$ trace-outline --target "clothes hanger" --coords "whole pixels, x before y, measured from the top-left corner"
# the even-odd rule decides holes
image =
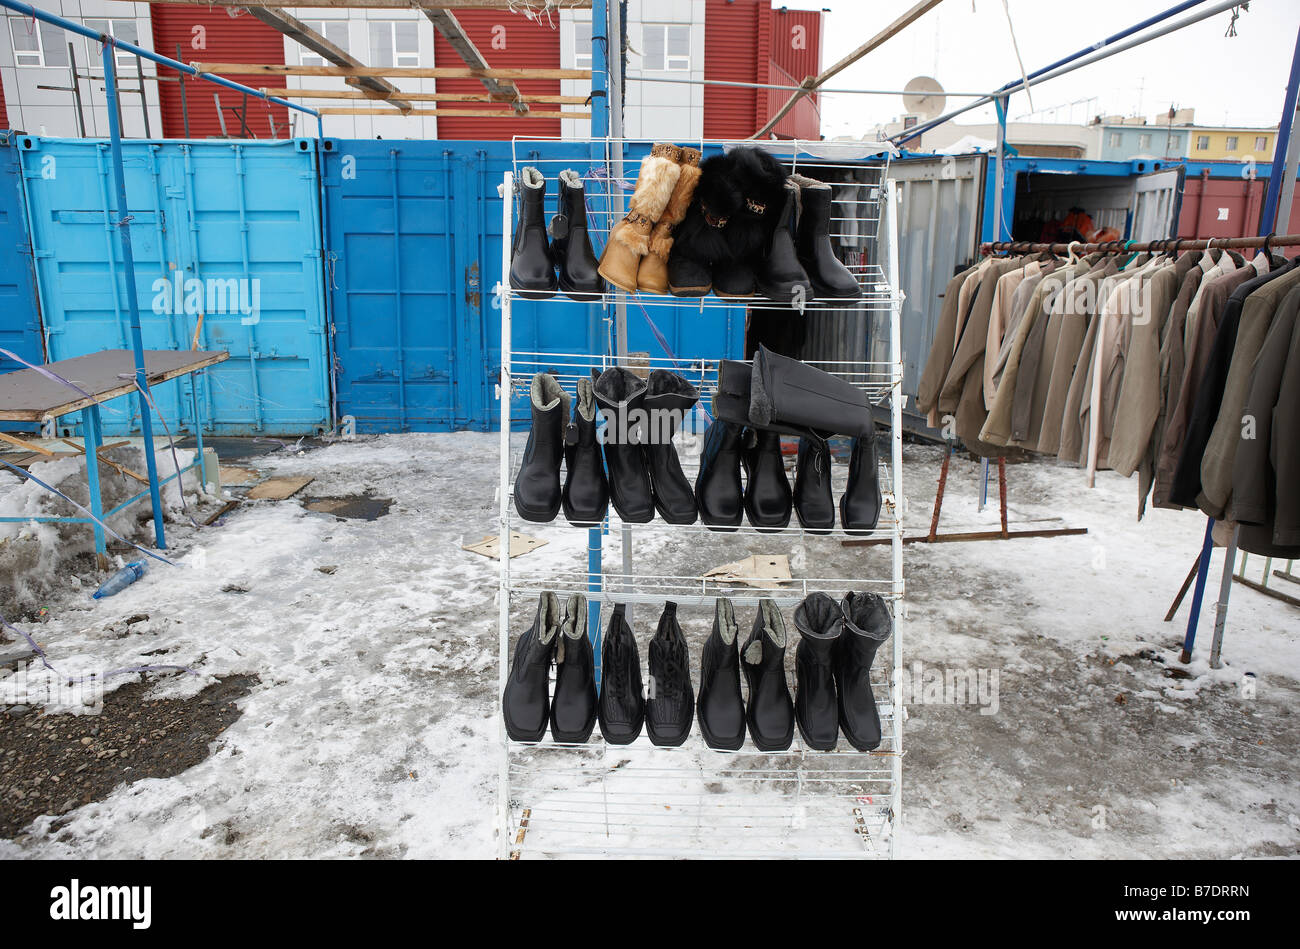
[[[1068,260],[1068,265],[1073,265],[1079,262],[1080,259],[1076,250],[1076,246],[1082,246],[1080,242],[1076,240],[1074,241],[1070,241],[1067,246]]]

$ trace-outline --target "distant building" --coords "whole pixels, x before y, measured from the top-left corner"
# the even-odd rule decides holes
[[[1149,121],[1140,117],[1107,116],[1096,119],[1093,124],[1098,130],[1100,147],[1096,157],[1108,160],[1126,160],[1136,158],[1182,158],[1200,161],[1241,161],[1252,159],[1258,163],[1271,162],[1276,143],[1277,129],[1233,126],[1212,126],[1196,124],[1193,109],[1172,110]]]

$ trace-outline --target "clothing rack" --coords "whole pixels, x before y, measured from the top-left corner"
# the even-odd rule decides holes
[[[1094,253],[1110,254],[1152,252],[1173,252],[1216,249],[1246,249],[1300,246],[1300,234],[1268,234],[1234,238],[1171,238],[1140,242],[1129,241],[1046,243],[1019,241],[982,242],[980,252],[985,256],[1000,252],[1068,254],[1072,256]],[[1201,552],[1196,564],[1189,574],[1165,619],[1170,622],[1195,577],[1195,589],[1180,661],[1187,665],[1191,660],[1214,541],[1212,534],[1214,519],[1209,517]],[[1210,664],[1212,668],[1220,668],[1222,641],[1233,579],[1242,580],[1235,572],[1237,553],[1237,534],[1235,530],[1227,544],[1211,649]]]
[[[1088,243],[1077,241],[1065,243],[1042,243],[1019,241],[981,243],[980,250],[984,256],[998,252],[1067,254],[1162,252],[1167,251],[1177,253],[1183,251],[1215,249],[1229,249],[1283,246],[1300,246],[1300,234],[1270,235],[1233,238],[1173,238],[1139,242],[1121,240],[1097,243]]]

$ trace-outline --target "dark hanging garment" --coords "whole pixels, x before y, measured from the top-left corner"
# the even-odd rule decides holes
[[[1201,462],[1217,420],[1236,342],[1242,307],[1247,297],[1258,288],[1292,269],[1300,262],[1299,258],[1284,267],[1247,281],[1238,287],[1228,299],[1215,339],[1209,362],[1200,381],[1169,497],[1172,502],[1187,507],[1196,507],[1201,488]]]

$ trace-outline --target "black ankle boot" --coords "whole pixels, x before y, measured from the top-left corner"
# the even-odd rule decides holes
[[[638,647],[632,631],[625,618],[625,604],[615,604],[602,643],[601,683],[598,710],[598,718],[601,734],[607,743],[620,745],[630,744],[640,735],[645,719],[645,709]]]
[[[751,297],[756,293],[757,279],[754,269],[744,259],[716,264],[713,269],[713,292],[720,297]]]
[[[562,494],[562,504],[566,519],[572,524],[590,526],[600,524],[607,513],[609,490],[602,453],[597,440],[596,409],[592,381],[582,377],[577,384],[577,399],[574,405],[572,419],[565,431],[565,445],[566,477]]]
[[[583,181],[575,171],[567,169],[559,173],[557,213],[551,220],[552,254],[558,269],[558,285],[560,290],[573,300],[588,301],[599,299],[604,290],[604,284],[597,271],[598,264],[589,237]]]
[[[502,700],[503,715],[508,736],[514,741],[535,742],[541,740],[546,730],[549,708],[548,684],[549,670],[556,647],[556,638],[561,622],[559,599],[550,592],[541,594],[533,626],[519,637]]]
[[[785,751],[792,744],[794,728],[793,705],[786,681],[784,659],[787,637],[783,619],[772,599],[764,598],[760,602],[751,633],[741,653],[748,690],[747,722],[752,740],[760,751]]]
[[[519,291],[521,296],[530,299],[545,299],[554,296],[558,285],[551,249],[548,243],[544,217],[545,179],[537,168],[529,166],[522,169],[518,181],[521,195],[519,220],[515,224],[516,229],[509,280],[511,287]]]
[[[827,442],[814,436],[800,437],[797,459],[797,467],[793,493],[793,503],[799,521],[805,530],[817,534],[830,533],[835,523],[835,508],[831,483],[831,454]]]
[[[744,495],[744,506],[751,526],[761,531],[774,531],[788,526],[792,510],[792,492],[782,459],[779,434],[770,431],[750,429],[752,444],[742,453],[747,482]]]
[[[795,609],[794,622],[801,638],[796,649],[796,689],[795,710],[798,727],[805,744],[816,750],[834,750],[838,739],[839,717],[834,676],[834,660],[843,628],[843,615],[839,604],[825,593],[817,592],[810,595]]]
[[[740,684],[738,629],[732,601],[720,596],[715,602],[715,615],[712,632],[702,648],[700,686],[697,704],[700,729],[708,746],[715,749],[738,750],[743,744],[746,726],[746,719]]]
[[[704,263],[674,252],[670,253],[668,264],[670,292],[673,296],[690,297],[700,297],[706,295],[712,288],[711,268]]]
[[[879,482],[879,469],[874,434],[857,437],[853,440],[847,488],[840,501],[841,524],[847,534],[862,534],[872,532],[877,526],[882,504]]]
[[[672,524],[693,524],[698,516],[692,486],[684,475],[672,436],[698,400],[698,390],[682,376],[667,370],[657,369],[650,372],[644,404],[650,429],[645,447],[645,455],[649,472],[654,506],[664,520]]]
[[[811,283],[816,298],[847,299],[861,297],[861,289],[855,277],[835,255],[830,240],[830,226],[832,202],[831,185],[796,174],[792,178],[800,188],[801,205],[798,223],[796,245],[798,259]]]
[[[655,746],[672,747],[681,745],[689,735],[694,711],[694,694],[690,678],[688,645],[676,618],[676,603],[666,602],[656,633],[649,645],[650,687],[646,704],[646,727],[651,741]]]
[[[645,433],[641,418],[647,387],[645,381],[624,367],[613,367],[599,374],[593,386],[594,397],[606,421],[604,452],[608,470],[610,498],[621,519],[628,523],[647,523],[654,518],[654,506],[650,479],[645,457]]]
[[[892,617],[885,601],[876,594],[851,592],[844,597],[841,606],[845,622],[835,659],[835,682],[839,706],[840,727],[852,746],[859,751],[872,751],[880,745],[882,736],[879,714],[870,681],[870,672],[877,650],[889,637],[892,630]]]
[[[783,205],[777,219],[777,225],[770,238],[757,274],[757,286],[760,293],[769,299],[781,302],[789,302],[797,298],[806,301],[812,301],[813,287],[795,252],[794,227],[799,188],[791,177],[785,184]]]
[[[529,390],[532,424],[520,470],[515,479],[514,498],[516,510],[523,519],[534,522],[550,522],[557,516],[561,501],[559,469],[564,447],[563,430],[569,416],[569,396],[549,373],[539,373],[534,376]]]
[[[701,521],[711,529],[723,531],[735,530],[741,523],[744,512],[742,484],[740,470],[743,447],[743,429],[739,426],[715,418],[705,433],[703,450],[695,488],[695,495]]]
[[[586,597],[579,594],[569,597],[557,638],[555,690],[550,712],[551,737],[558,743],[582,743],[587,741],[595,726],[598,702],[594,674],[594,654],[588,634]]]

